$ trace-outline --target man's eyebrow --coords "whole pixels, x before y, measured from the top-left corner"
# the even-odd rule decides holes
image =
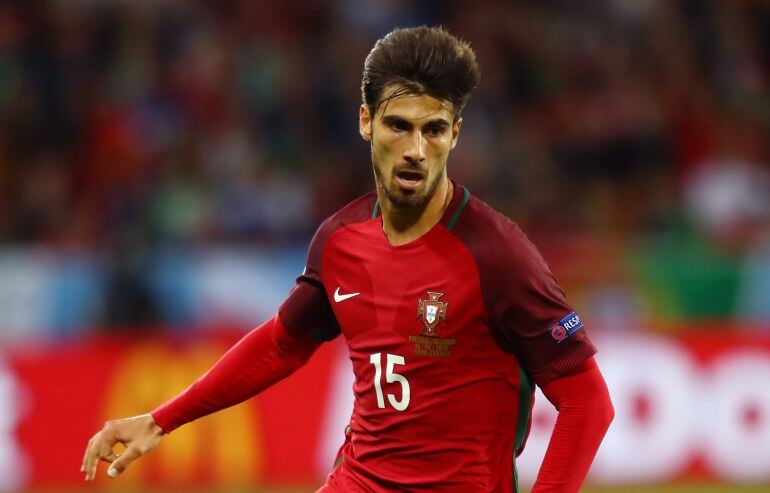
[[[396,115],[387,115],[382,117],[382,122],[389,125],[398,124],[403,125],[407,125],[412,126],[412,123],[406,119]],[[436,118],[429,121],[422,125],[424,127],[431,127],[438,128],[442,129],[451,126],[450,122],[443,118]]]
[[[450,122],[443,118],[438,118],[431,120],[426,123],[425,126],[432,126],[440,128],[444,128],[450,126]]]
[[[389,125],[398,124],[404,125],[405,124],[411,126],[411,123],[406,119],[396,115],[387,115],[382,117],[382,122]]]

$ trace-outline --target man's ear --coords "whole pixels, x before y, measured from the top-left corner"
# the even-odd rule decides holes
[[[454,149],[458,141],[460,131],[463,121],[462,116],[453,123],[452,128],[452,134],[451,149]]]
[[[372,116],[369,110],[366,105],[362,104],[359,110],[359,132],[363,139],[369,142],[372,140]]]

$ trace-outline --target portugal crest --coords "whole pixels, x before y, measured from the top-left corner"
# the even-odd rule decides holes
[[[421,335],[433,337],[439,337],[435,330],[441,321],[446,321],[446,314],[448,303],[439,300],[445,293],[427,291],[428,296],[427,300],[420,299],[418,302],[418,308],[416,317],[421,319],[424,325],[425,329]]]

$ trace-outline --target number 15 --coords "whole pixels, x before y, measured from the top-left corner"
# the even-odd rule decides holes
[[[399,383],[402,388],[402,395],[401,400],[397,400],[394,394],[388,393],[387,396],[389,403],[398,411],[403,411],[407,409],[410,401],[410,387],[409,383],[405,377],[393,371],[395,365],[405,365],[405,360],[403,356],[397,355],[387,354],[386,379],[386,383]],[[375,353],[370,355],[370,363],[375,366],[375,375],[374,382],[376,393],[378,407],[384,409],[385,405],[381,381],[382,375],[382,353]]]

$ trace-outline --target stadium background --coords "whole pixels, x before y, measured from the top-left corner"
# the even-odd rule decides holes
[[[573,0],[441,2],[354,0],[251,2],[62,0],[0,3],[0,491],[194,490],[311,491],[329,469],[350,407],[350,370],[339,340],[321,351],[306,369],[249,403],[182,428],[120,480],[82,487],[79,465],[85,443],[106,419],[142,413],[186,386],[241,334],[271,315],[301,271],[309,238],[323,217],[373,186],[367,145],[356,135],[362,61],[376,38],[397,26],[442,24],[473,43],[483,71],[482,82],[466,112],[461,141],[450,160],[450,175],[518,222],[540,248],[600,346],[600,357],[618,414],[589,478],[598,491],[770,491],[770,168],[770,6],[764,1],[638,0]],[[554,415],[540,394],[530,443],[518,466],[524,482],[532,482]]]

